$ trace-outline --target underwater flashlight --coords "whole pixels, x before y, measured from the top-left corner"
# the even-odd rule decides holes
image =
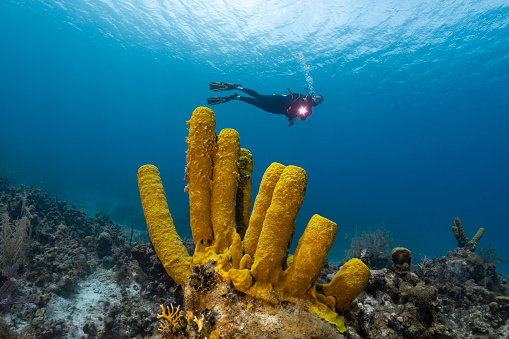
[[[306,114],[307,110],[306,107],[302,107],[300,108],[299,109],[299,114],[302,115]]]

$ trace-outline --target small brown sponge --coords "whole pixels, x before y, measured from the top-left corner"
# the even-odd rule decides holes
[[[458,247],[468,247],[471,251],[475,251],[478,242],[481,238],[484,232],[484,228],[480,228],[473,238],[469,241],[468,240],[465,233],[460,220],[457,216],[454,221],[455,226],[451,226],[456,239],[458,243]]]
[[[209,108],[199,107],[194,111],[188,124],[189,130],[186,175],[190,204],[190,225],[196,248],[192,258],[188,257],[172,222],[158,170],[152,165],[141,166],[138,175],[140,194],[150,236],[159,258],[170,276],[185,289],[185,310],[189,324],[199,321],[204,335],[218,338],[241,334],[239,327],[252,332],[255,303],[258,319],[264,319],[264,314],[278,315],[294,323],[295,333],[305,333],[299,320],[304,312],[308,312],[310,317],[318,316],[335,325],[334,331],[345,332],[344,318],[337,313],[352,302],[364,288],[370,276],[369,268],[357,259],[352,259],[339,271],[330,284],[317,286],[317,280],[336,235],[337,224],[318,215],[312,217],[300,239],[292,260],[287,260],[295,231],[296,219],[306,191],[307,175],[302,168],[274,163],[265,171],[250,218],[252,157],[248,150],[240,148],[240,137],[234,129],[223,129],[216,137],[214,113]],[[284,338],[263,330],[261,323],[258,337]],[[203,312],[212,309],[217,313],[213,320]],[[231,329],[232,317],[241,324]],[[192,331],[195,327],[188,325],[186,331]]]
[[[411,257],[411,251],[405,248],[401,247],[397,247],[392,250],[392,260],[394,264],[394,269],[396,273],[401,274],[406,274],[410,271]]]

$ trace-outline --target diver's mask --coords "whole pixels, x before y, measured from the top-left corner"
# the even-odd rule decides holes
[[[313,99],[317,105],[321,104],[323,101],[323,97],[320,95],[313,95]]]

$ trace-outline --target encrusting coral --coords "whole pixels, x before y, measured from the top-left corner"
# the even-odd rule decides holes
[[[186,176],[190,205],[190,222],[195,248],[194,256],[189,257],[175,229],[167,204],[158,169],[151,165],[142,166],[138,172],[139,189],[143,208],[150,236],[157,254],[169,275],[179,284],[185,287],[185,309],[189,324],[200,318],[199,330],[204,336],[214,338],[227,337],[232,330],[221,318],[227,317],[219,305],[226,295],[235,295],[238,300],[242,294],[245,298],[243,313],[253,314],[271,308],[274,314],[274,308],[283,305],[299,305],[299,309],[312,312],[331,323],[341,332],[345,332],[344,319],[338,313],[350,303],[364,289],[371,272],[359,259],[353,259],[345,264],[329,284],[321,285],[316,282],[336,235],[337,226],[334,222],[315,214],[309,222],[293,256],[287,260],[296,225],[296,218],[306,190],[307,174],[302,168],[272,163],[263,176],[250,219],[252,157],[248,150],[240,148],[240,137],[234,129],[224,129],[216,137],[214,113],[209,108],[199,107],[194,111],[188,124],[189,129]],[[215,309],[214,321],[205,311]],[[300,322],[294,317],[296,332]]]
[[[455,226],[451,226],[456,239],[458,243],[458,247],[469,247],[470,251],[475,251],[478,242],[481,238],[484,233],[484,228],[480,228],[473,238],[469,241],[465,233],[461,223],[460,218],[456,217],[454,221]]]

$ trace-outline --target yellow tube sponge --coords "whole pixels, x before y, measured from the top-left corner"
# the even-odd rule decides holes
[[[307,179],[306,173],[302,168],[294,166],[288,166],[283,171],[275,187],[271,203],[266,213],[258,243],[252,268],[252,273],[255,279],[263,283],[275,284],[279,283],[282,272],[282,268],[288,255],[288,245],[294,232],[295,226],[295,221],[303,200],[306,189]]]
[[[223,129],[219,135],[217,143],[217,150],[214,161],[213,179],[211,201],[211,213],[214,238],[214,246],[216,253],[225,253],[232,243],[234,233],[236,229],[235,216],[235,206],[238,181],[237,163],[240,151],[240,140],[239,135],[234,129]]]
[[[345,331],[344,318],[336,312],[337,308],[343,308],[351,302],[365,286],[370,273],[366,266],[356,259],[346,264],[330,284],[317,287],[316,282],[336,235],[337,224],[316,214],[310,220],[293,256],[289,260],[288,255],[295,231],[296,219],[306,191],[307,175],[303,168],[272,163],[266,170],[248,223],[252,166],[252,158],[250,152],[240,148],[240,137],[234,129],[224,129],[216,137],[214,113],[208,108],[198,107],[188,123],[189,129],[186,175],[190,206],[191,228],[196,248],[193,258],[189,258],[173,226],[158,171],[154,166],[148,165],[141,167],[138,176],[141,198],[151,238],[159,258],[170,276],[184,288],[186,315],[202,325],[203,333],[220,333],[225,336],[232,333],[246,335],[250,326],[243,326],[256,315],[263,319],[267,315],[287,314],[298,334],[303,326],[299,321],[303,306],[311,317],[318,316],[335,325],[340,332]],[[237,312],[235,319],[220,315],[216,323],[206,323],[202,313],[202,309],[212,309],[222,315]],[[268,302],[254,313],[252,298]],[[295,303],[301,306],[280,307],[282,301]],[[195,327],[189,325],[185,331],[195,334]]]
[[[236,216],[237,232],[243,240],[249,224],[249,218],[251,206],[251,189],[253,165],[253,161],[251,152],[245,148],[241,148],[240,156],[238,162],[239,183],[237,192],[236,203]]]
[[[211,245],[214,238],[212,230],[211,207],[211,182],[213,170],[213,161],[216,149],[215,119],[214,114],[210,109],[203,107],[197,107],[193,113],[191,119],[187,122],[189,129],[186,173],[185,178],[188,183],[187,190],[189,194],[190,210],[190,223],[194,242],[196,246],[195,252],[202,252],[206,247]]]
[[[461,223],[460,218],[454,218],[454,225],[452,228],[455,237],[458,242],[458,247],[468,247],[471,251],[475,251],[477,247],[477,242],[480,240],[484,233],[484,228],[480,228],[471,240],[469,242]]]
[[[481,238],[484,233],[484,228],[480,228],[473,238],[469,241],[465,233],[461,223],[460,218],[456,217],[454,221],[455,226],[452,226],[452,229],[458,243],[458,247],[468,247],[471,251],[475,251],[478,242]]]
[[[484,228],[480,228],[478,231],[470,241],[469,243],[472,244],[477,244],[477,243],[480,239],[484,233],[485,229]]]
[[[183,285],[191,273],[190,259],[188,261],[188,253],[175,229],[172,218],[167,205],[165,192],[163,188],[158,169],[152,165],[143,165],[138,171],[138,179],[140,195],[143,209],[149,233],[156,252],[164,267],[167,272],[178,284]]]
[[[293,258],[293,263],[284,273],[284,280],[282,287],[286,294],[292,297],[302,298],[314,287],[322,269],[325,264],[327,255],[334,241],[337,230],[337,224],[316,214],[315,213],[309,222],[299,242]]]
[[[237,269],[241,267],[241,261],[244,255],[242,244],[242,242],[239,234],[238,233],[234,233],[233,240],[232,244],[229,249],[229,253],[231,254],[231,258],[232,266]]]
[[[462,247],[466,246],[468,242],[468,238],[467,238],[459,218],[455,218],[454,222],[456,226],[452,226],[452,229],[458,243],[458,247]]]
[[[335,297],[336,301],[335,308],[341,310],[347,306],[360,294],[366,285],[371,274],[369,269],[361,260],[354,258],[349,261],[342,266],[341,270],[337,273],[329,284],[323,285],[323,291],[326,295]]]
[[[244,254],[244,255],[241,259],[240,264],[240,268],[243,269],[251,269],[253,262],[252,256],[248,254]]]
[[[256,197],[249,223],[249,225],[244,238],[244,245],[245,253],[253,255],[255,254],[266,213],[271,203],[274,190],[279,179],[285,167],[284,165],[277,163],[272,163],[266,170],[261,182],[258,194]]]

